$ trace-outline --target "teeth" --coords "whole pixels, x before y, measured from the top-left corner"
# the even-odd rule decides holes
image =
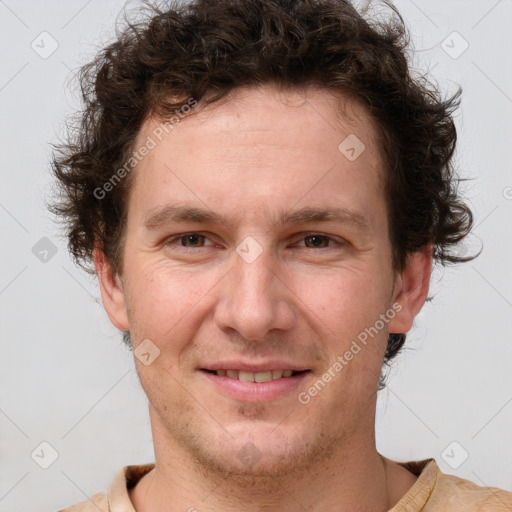
[[[240,381],[249,382],[254,382],[255,380],[255,376],[257,375],[261,375],[261,373],[256,374],[249,372],[243,371],[239,371],[239,375],[238,378]]]
[[[267,371],[263,372],[259,372],[255,374],[254,375],[254,381],[257,382],[265,382],[273,380],[273,376],[272,371]]]
[[[284,377],[291,377],[294,370],[271,370],[254,373],[253,372],[233,370],[229,369],[230,370],[217,370],[216,374],[220,376],[224,376],[246,382],[266,382]]]
[[[272,370],[272,379],[277,379],[283,377],[284,371],[282,370]],[[289,371],[288,369],[287,371]]]

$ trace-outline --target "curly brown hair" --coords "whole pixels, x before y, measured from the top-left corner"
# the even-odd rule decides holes
[[[397,9],[387,0],[381,2],[390,16],[386,19],[369,13],[369,5],[359,11],[347,0],[193,0],[187,3],[171,2],[164,8],[144,2],[141,12],[150,11],[137,23],[128,21],[113,43],[102,49],[78,74],[84,106],[68,129],[68,141],[54,147],[52,169],[58,181],[60,196],[48,207],[66,223],[70,252],[77,264],[94,274],[93,251],[96,245],[103,250],[115,272],[122,273],[122,254],[126,217],[126,200],[133,176],[132,172],[99,199],[97,193],[128,160],[143,121],[152,115],[164,122],[191,99],[206,104],[218,101],[236,88],[271,83],[288,89],[313,85],[329,90],[340,91],[363,102],[376,126],[384,159],[387,201],[394,271],[403,270],[408,255],[431,242],[433,249],[433,260],[442,264],[468,261],[477,256],[463,256],[452,250],[470,231],[473,223],[472,210],[459,198],[457,177],[452,162],[457,137],[452,115],[460,102],[461,87],[451,97],[443,99],[437,87],[424,76],[413,77],[408,64],[409,34]],[[390,334],[384,363],[395,357],[405,342],[405,334]]]

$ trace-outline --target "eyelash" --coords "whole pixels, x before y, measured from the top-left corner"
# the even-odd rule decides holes
[[[205,234],[201,233],[194,232],[190,232],[174,236],[166,241],[165,244],[166,247],[171,246],[179,247],[179,250],[185,250],[187,251],[197,249],[201,249],[205,247],[211,247],[215,244],[209,246],[191,247],[175,244],[175,242],[182,240],[189,236],[202,236],[209,240]],[[343,246],[346,242],[342,240],[338,240],[328,235],[322,233],[314,232],[310,232],[305,234],[301,237],[301,241],[311,237],[321,237],[328,240],[328,243],[331,242],[333,243],[325,247],[321,247],[317,248],[313,247],[304,247],[310,249],[325,249],[332,248],[337,245],[338,246]]]

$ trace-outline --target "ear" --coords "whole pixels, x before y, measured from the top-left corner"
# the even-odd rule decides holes
[[[432,268],[432,245],[428,244],[408,256],[406,266],[402,272],[396,276],[392,303],[400,304],[401,308],[389,323],[389,333],[406,333],[412,328],[414,319],[423,306],[428,294],[429,287]]]
[[[103,305],[112,324],[121,331],[129,331],[129,324],[126,310],[125,297],[122,283],[120,278],[117,274],[113,274],[111,265],[103,251],[95,247],[94,254],[94,263],[98,276]]]

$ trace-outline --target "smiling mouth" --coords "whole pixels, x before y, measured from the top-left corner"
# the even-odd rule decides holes
[[[203,369],[205,372],[222,377],[226,377],[244,382],[251,382],[262,383],[284,378],[289,378],[299,374],[303,374],[311,370],[298,371],[292,370],[268,370],[255,373],[241,370],[234,370],[230,369],[226,370],[211,370]]]

